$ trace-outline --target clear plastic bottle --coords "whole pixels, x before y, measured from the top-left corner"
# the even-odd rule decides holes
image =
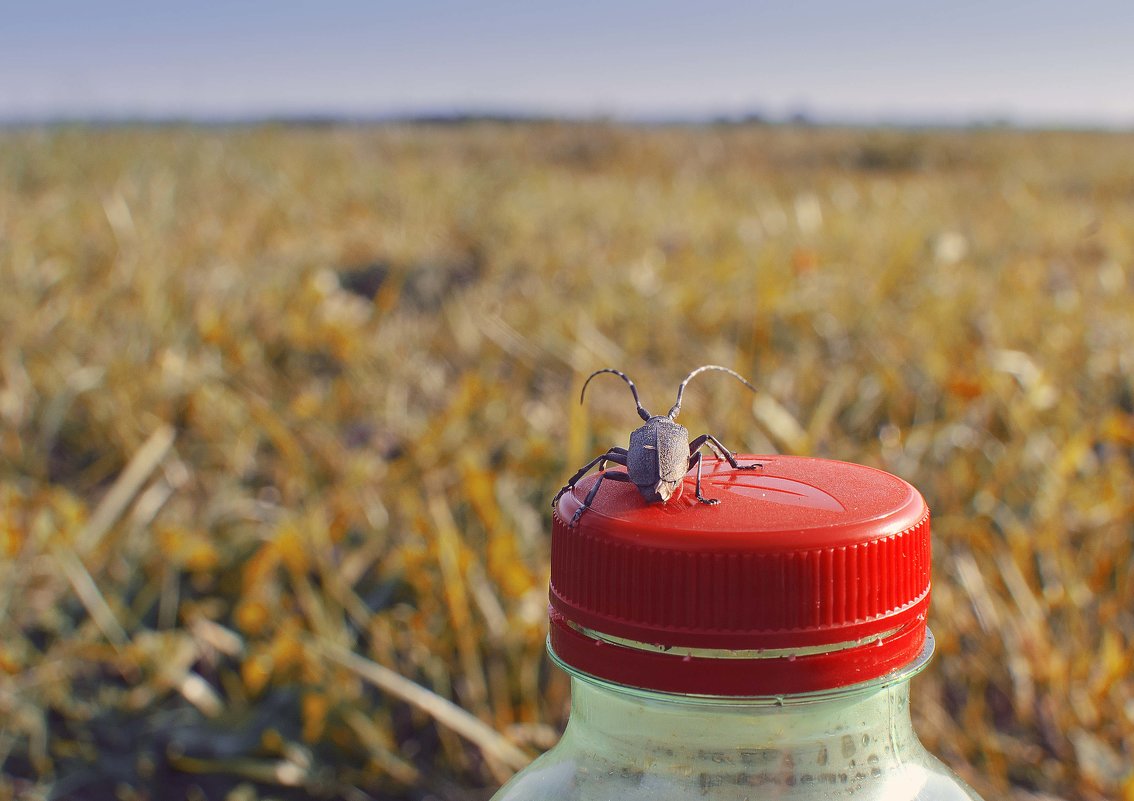
[[[723,501],[717,507],[696,503],[690,487],[666,505],[644,505],[631,485],[609,481],[575,525],[568,524],[594,479],[582,483],[559,501],[553,526],[550,653],[572,677],[572,710],[561,742],[504,785],[492,801],[574,801],[702,799],[868,799],[872,801],[960,801],[980,798],[920,743],[911,725],[908,681],[929,662],[934,642],[926,626],[930,569],[928,511],[920,495],[903,480],[871,468],[826,460],[774,456],[756,457],[760,470],[740,472],[721,462],[704,472],[705,494]]]

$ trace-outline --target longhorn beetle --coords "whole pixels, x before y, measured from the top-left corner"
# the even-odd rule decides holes
[[[733,376],[755,392],[756,388],[737,372],[718,365],[704,365],[693,370],[679,385],[676,402],[666,415],[652,416],[641,404],[634,382],[619,370],[605,368],[594,372],[587,379],[580,394],[581,404],[590,380],[603,373],[614,373],[627,383],[634,398],[639,416],[646,423],[631,433],[628,448],[614,446],[582,467],[556,495],[552,502],[553,508],[564,493],[570,491],[596,464],[602,472],[569,524],[575,525],[585,510],[589,508],[604,479],[632,483],[647,503],[665,503],[672,497],[688,471],[696,467],[696,500],[714,506],[719,500],[704,497],[701,490],[701,448],[707,444],[721,458],[726,459],[734,469],[755,469],[761,467],[760,463],[741,465],[727,448],[711,434],[702,434],[691,442],[688,430],[674,421],[680,411],[683,392],[690,380],[702,372],[712,370],[723,371]],[[607,462],[625,466],[627,471],[604,470]]]

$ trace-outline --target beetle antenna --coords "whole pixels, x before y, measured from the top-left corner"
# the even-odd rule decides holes
[[[620,371],[610,368],[605,368],[596,371],[589,376],[583,386],[580,395],[580,403],[582,403],[587,386],[594,377],[602,373],[611,373],[616,375],[623,379],[628,385],[633,395],[636,405],[638,414],[644,421],[648,421],[651,417],[650,413],[642,406],[634,383],[629,377]]]
[[[756,387],[738,373],[728,368],[718,365],[704,365],[695,369],[683,380],[678,389],[676,402],[673,407],[669,410],[668,415],[669,419],[675,419],[680,412],[683,392],[688,383],[696,376],[703,372],[713,370],[725,372],[733,376],[754,392],[757,392]]]

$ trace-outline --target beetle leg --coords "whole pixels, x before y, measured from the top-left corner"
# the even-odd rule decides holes
[[[690,452],[691,456],[703,446],[707,444],[716,454],[720,458],[726,459],[734,469],[756,469],[763,466],[759,463],[742,465],[738,463],[734,455],[718,440],[710,434],[702,434],[693,440],[690,444]],[[692,467],[692,460],[689,466]]]
[[[599,469],[604,470],[607,461],[623,466],[627,466],[628,451],[615,445],[607,453],[599,464]]]
[[[561,496],[569,491],[592,469],[597,465],[604,464],[609,461],[624,465],[626,464],[626,449],[615,446],[604,453],[594,458],[578,471],[557,493],[551,502],[554,509]]]
[[[598,479],[592,487],[585,498],[583,503],[575,512],[570,522],[571,526],[575,526],[585,510],[589,508],[595,496],[604,479],[608,479],[616,481],[630,482],[629,476],[624,471],[605,471],[599,474]]]
[[[690,469],[695,464],[697,469],[695,487],[695,495],[697,500],[702,503],[709,505],[715,505],[720,503],[720,499],[705,498],[702,494],[701,488],[702,454],[697,452],[690,457]]]

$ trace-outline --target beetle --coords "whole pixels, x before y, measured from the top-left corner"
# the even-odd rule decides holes
[[[704,365],[691,371],[679,386],[675,403],[666,415],[652,415],[641,405],[635,384],[625,373],[612,368],[599,369],[588,377],[580,394],[580,404],[584,399],[586,389],[591,380],[603,373],[611,373],[620,377],[627,383],[633,396],[639,416],[646,423],[631,433],[628,448],[614,446],[582,467],[556,495],[552,502],[553,509],[562,495],[571,490],[591,470],[597,466],[602,471],[569,524],[573,526],[592,503],[604,479],[633,483],[646,503],[666,503],[674,495],[688,471],[696,467],[695,495],[699,502],[709,505],[719,504],[720,500],[703,497],[701,486],[701,448],[707,445],[721,458],[727,460],[734,469],[759,469],[762,465],[758,463],[741,465],[730,450],[711,434],[703,434],[690,441],[689,430],[674,421],[680,411],[684,389],[693,378],[703,372],[712,370],[727,372],[755,392],[756,388],[737,372],[719,365]],[[627,467],[626,471],[604,469],[608,462]]]

